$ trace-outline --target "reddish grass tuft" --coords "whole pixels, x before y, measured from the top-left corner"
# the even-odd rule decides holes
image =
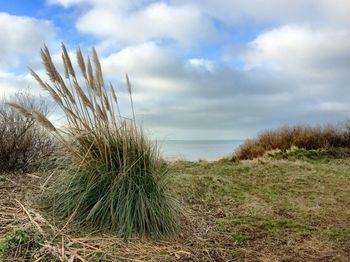
[[[350,148],[350,124],[348,123],[338,127],[329,125],[312,127],[307,125],[303,126],[287,126],[273,130],[266,130],[259,134],[257,138],[246,140],[236,151],[236,157],[241,160],[252,159],[263,156],[267,151],[278,150],[285,151],[293,147],[302,148],[308,150],[312,149],[331,148]]]

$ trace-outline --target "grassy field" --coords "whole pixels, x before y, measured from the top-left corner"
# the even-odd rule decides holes
[[[349,261],[350,253],[350,158],[339,159],[310,157],[303,159],[285,159],[265,159],[237,162],[223,161],[213,162],[179,162],[171,164],[169,183],[177,195],[184,212],[181,234],[177,239],[156,240],[133,238],[126,240],[118,238],[111,233],[97,232],[87,232],[55,220],[40,210],[37,199],[47,175],[35,174],[17,176],[13,175],[0,175],[0,185],[2,196],[0,200],[0,237],[3,243],[1,247],[4,255],[1,261],[21,261],[25,258],[29,261],[61,261],[147,261]]]

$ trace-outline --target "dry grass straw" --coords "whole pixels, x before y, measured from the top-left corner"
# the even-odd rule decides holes
[[[180,257],[184,257],[189,253],[185,247],[177,241],[156,240],[137,238],[129,238],[128,241],[113,234],[109,233],[90,232],[85,234],[81,231],[70,231],[75,228],[63,229],[59,223],[57,225],[55,220],[47,219],[45,214],[41,215],[41,209],[37,204],[36,200],[41,191],[39,190],[45,179],[32,174],[28,174],[20,177],[11,175],[4,176],[0,175],[0,184],[4,197],[0,202],[0,242],[4,241],[3,237],[7,234],[16,229],[33,231],[42,236],[42,242],[38,243],[38,247],[25,249],[25,245],[16,247],[5,254],[0,254],[0,261],[114,261],[159,261],[159,257],[164,257],[164,260],[174,259]],[[23,195],[27,196],[23,200]],[[5,176],[9,178],[4,180]]]

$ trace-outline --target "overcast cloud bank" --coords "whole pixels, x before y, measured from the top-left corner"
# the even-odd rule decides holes
[[[334,123],[344,120],[350,115],[350,33],[349,29],[350,19],[346,12],[350,7],[350,2],[342,0],[296,1],[261,1],[209,1],[154,1],[140,0],[136,1],[80,0],[49,0],[45,9],[60,7],[61,12],[73,12],[73,26],[79,36],[78,42],[87,51],[92,39],[100,54],[106,78],[119,82],[122,109],[128,113],[125,89],[121,80],[125,72],[129,74],[134,85],[135,105],[139,118],[150,132],[158,138],[177,139],[226,139],[252,136],[262,129],[288,124],[307,123],[313,124]],[[60,41],[65,41],[64,29],[59,20],[17,15],[1,12],[0,17],[0,34],[6,36],[0,44],[2,56],[0,63],[0,91],[9,93],[27,85],[37,88],[26,72],[27,64],[39,69],[38,56],[40,48],[44,42],[55,52],[58,48]],[[73,50],[76,46],[68,41],[67,45]]]

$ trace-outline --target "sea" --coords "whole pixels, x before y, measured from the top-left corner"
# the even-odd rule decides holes
[[[222,158],[231,156],[236,148],[244,141],[242,140],[158,140],[157,142],[160,149],[161,156],[169,161],[183,160],[194,161],[201,160],[205,160],[209,161],[218,160]]]

